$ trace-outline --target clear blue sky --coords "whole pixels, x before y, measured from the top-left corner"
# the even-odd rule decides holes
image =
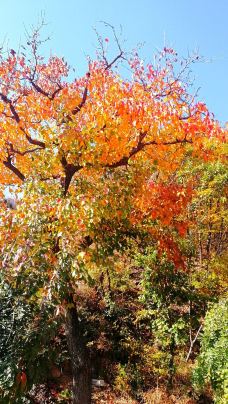
[[[6,37],[10,47],[16,48],[20,41],[23,41],[25,28],[37,22],[41,11],[45,11],[45,19],[49,23],[46,30],[51,36],[51,40],[47,45],[47,50],[51,49],[53,53],[64,57],[82,73],[86,65],[85,60],[85,55],[94,53],[96,37],[92,27],[96,26],[103,35],[108,35],[99,21],[104,20],[114,25],[118,29],[121,23],[123,30],[123,37],[127,40],[126,48],[130,49],[140,42],[146,42],[141,52],[142,56],[148,58],[152,56],[156,48],[161,48],[164,44],[164,36],[166,40],[166,44],[175,47],[180,54],[186,55],[188,51],[198,48],[200,54],[213,61],[194,66],[195,86],[200,88],[200,99],[206,102],[209,108],[221,122],[228,121],[228,0],[100,0],[0,0],[0,43]]]

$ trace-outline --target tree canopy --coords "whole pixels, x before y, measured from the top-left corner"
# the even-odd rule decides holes
[[[51,55],[47,61],[39,52],[40,41],[39,30],[35,30],[29,39],[26,48],[17,53],[13,50],[3,51],[0,56],[0,178],[2,193],[8,188],[12,194],[18,195],[17,209],[9,210],[2,204],[0,244],[2,253],[1,269],[7,283],[30,302],[39,302],[42,308],[50,301],[54,304],[56,317],[61,315],[66,326],[70,356],[80,358],[72,362],[75,373],[82,363],[86,370],[86,344],[76,352],[74,347],[82,340],[84,331],[78,336],[74,335],[75,325],[79,324],[76,310],[80,305],[80,297],[85,283],[95,294],[105,289],[109,293],[120,277],[135,277],[135,261],[139,270],[147,266],[145,252],[153,248],[154,254],[147,271],[153,290],[142,281],[139,301],[147,296],[146,310],[153,310],[154,328],[161,304],[164,310],[164,323],[166,339],[171,357],[174,353],[180,321],[173,321],[173,312],[170,308],[176,298],[175,287],[182,289],[193,256],[184,240],[191,236],[195,241],[194,224],[200,219],[204,227],[210,222],[210,235],[216,227],[216,234],[224,233],[220,222],[224,201],[213,212],[212,192],[205,196],[200,179],[200,167],[213,164],[218,157],[222,168],[224,161],[224,144],[226,133],[206,107],[190,90],[188,77],[189,65],[197,61],[198,55],[182,60],[173,49],[165,47],[156,57],[154,63],[145,65],[136,52],[128,54],[123,51],[116,36],[117,55],[109,61],[106,51],[106,40],[100,42],[96,61],[88,59],[88,69],[84,76],[72,79],[70,68],[64,59]],[[202,218],[199,201],[199,194],[195,191],[201,187],[204,198],[210,201],[208,219]],[[156,279],[156,270],[163,281],[174,288],[167,300]],[[79,398],[80,393],[75,386],[75,402],[88,403],[90,392]],[[121,63],[128,67],[127,78],[121,73]],[[211,252],[212,237],[208,237],[205,249]],[[88,384],[89,370],[83,377]],[[176,277],[176,271],[180,271],[180,278]],[[167,340],[169,332],[173,337]],[[170,370],[174,366],[169,362]]]

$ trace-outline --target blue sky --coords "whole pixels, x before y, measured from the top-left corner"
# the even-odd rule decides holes
[[[25,28],[37,23],[41,11],[45,12],[45,18],[48,23],[45,31],[51,36],[51,40],[46,46],[46,53],[50,51],[60,56],[64,56],[76,69],[81,74],[86,67],[85,55],[94,54],[96,42],[96,37],[93,29],[94,25],[104,36],[110,36],[99,21],[104,20],[115,26],[117,30],[122,24],[123,36],[126,40],[125,47],[130,50],[141,42],[146,42],[141,51],[142,58],[150,59],[156,50],[166,44],[174,47],[180,55],[185,55],[193,50],[198,49],[200,54],[204,56],[207,62],[193,67],[195,79],[195,87],[200,87],[199,98],[207,103],[209,108],[222,123],[228,121],[228,0],[139,0],[63,0],[0,0],[0,43],[5,39],[11,47],[17,49],[19,43],[24,41]]]

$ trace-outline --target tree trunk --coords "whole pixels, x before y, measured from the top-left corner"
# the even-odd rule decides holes
[[[91,367],[89,355],[87,350],[81,329],[80,320],[79,322],[77,311],[75,305],[71,300],[70,308],[67,309],[65,326],[67,342],[72,366],[73,380],[73,386],[72,390],[73,394],[73,404],[91,404]]]

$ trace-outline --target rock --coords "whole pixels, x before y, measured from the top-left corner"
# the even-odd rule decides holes
[[[92,386],[101,387],[105,387],[106,385],[105,381],[102,379],[92,379]]]

